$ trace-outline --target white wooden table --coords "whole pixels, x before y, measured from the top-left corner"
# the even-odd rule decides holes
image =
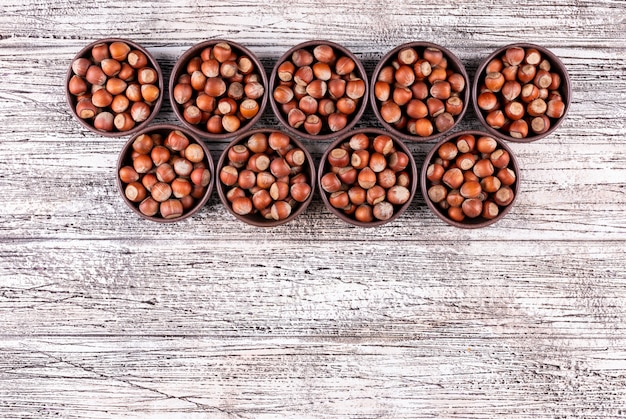
[[[382,4],[358,0],[307,2],[277,0],[74,2],[0,0],[0,257],[0,417],[476,417],[626,417],[626,49],[626,4],[621,0],[569,0],[561,2],[452,0],[436,3],[399,0]],[[253,228],[236,220],[221,205],[216,192],[196,217],[166,226],[139,219],[124,204],[115,186],[115,161],[126,138],[110,139],[86,131],[72,118],[64,100],[63,79],[72,58],[85,44],[111,35],[131,39],[151,50],[168,77],[176,58],[197,41],[221,37],[243,43],[259,56],[269,73],[276,59],[296,43],[319,38],[344,44],[362,59],[370,73],[381,55],[403,42],[421,40],[439,43],[457,54],[472,75],[481,59],[499,46],[522,41],[543,45],[560,57],[570,72],[574,95],[568,118],[555,134],[532,144],[510,144],[521,162],[523,181],[518,202],[506,218],[492,227],[471,231],[449,227],[431,214],[419,192],[408,211],[394,223],[372,229],[353,228],[331,215],[317,194],[306,213],[291,224],[272,229]],[[409,145],[420,167],[432,143]],[[167,100],[155,122],[177,122]],[[268,105],[259,126],[279,126]],[[469,110],[459,129],[481,128]],[[308,142],[307,146],[318,159],[327,143]],[[370,110],[359,126],[379,126]],[[227,142],[209,144],[216,160]]]

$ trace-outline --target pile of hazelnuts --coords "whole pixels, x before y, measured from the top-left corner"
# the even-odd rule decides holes
[[[180,130],[170,130],[165,133],[140,134],[132,142],[126,154],[127,161],[123,161],[118,173],[125,196],[144,216],[166,219],[176,219],[193,209],[205,196],[212,178],[210,165],[208,161],[209,155],[199,143],[192,141]]]
[[[247,219],[258,219],[262,225],[264,220],[283,221],[290,217],[296,208],[308,201],[312,193],[310,172],[315,170],[310,166],[308,153],[286,134],[279,131],[269,131],[257,130],[224,150],[219,177],[224,195],[234,213]]]
[[[397,149],[393,139],[387,135],[361,132],[352,136],[346,141],[339,144],[327,152],[321,166],[324,172],[320,179],[320,186],[326,194],[325,198],[330,205],[348,217],[361,223],[370,223],[374,221],[388,221],[399,208],[411,199],[412,172],[406,170],[411,161],[409,155],[403,151]]]
[[[145,53],[140,49],[132,47],[126,42],[121,40],[108,43],[102,42],[95,45],[83,56],[74,60],[71,65],[72,74],[68,82],[68,90],[77,116],[91,125],[97,130],[104,132],[125,132],[146,121],[154,110],[155,105],[161,94],[159,86],[161,82],[159,72]]]
[[[445,142],[438,147],[426,170],[428,199],[452,220],[460,223],[467,219],[493,220],[512,202],[515,196],[513,186],[517,180],[511,156],[507,150],[500,146],[497,140],[489,136],[477,136],[470,134],[464,134]]]
[[[203,47],[200,53],[180,62],[181,69],[174,69],[178,76],[172,86],[175,110],[180,113],[184,121],[209,134],[234,133],[258,115],[261,106],[259,102],[263,99],[265,91],[264,81],[261,75],[263,68],[258,68],[250,56],[225,41]]]
[[[349,56],[342,53],[339,49],[327,44],[320,44],[310,48],[304,46],[295,50],[283,61],[277,64],[273,78],[274,85],[272,93],[275,109],[286,122],[288,126],[302,133],[313,136],[331,134],[345,128],[358,113],[365,95],[367,85],[356,62]]]
[[[535,48],[523,48],[519,46],[513,46],[506,49],[504,53],[490,60],[481,74],[480,83],[476,103],[487,125],[516,139],[520,139],[545,133],[564,114],[566,106],[561,92],[562,82],[560,74],[553,70],[551,61]]]
[[[433,46],[417,47],[407,45],[379,64],[374,81],[373,92],[375,100],[374,107],[380,118],[392,127],[405,134],[416,137],[428,137],[436,133],[443,133],[452,128],[466,107],[464,99],[466,87],[466,77],[461,73],[452,69],[442,49]]]

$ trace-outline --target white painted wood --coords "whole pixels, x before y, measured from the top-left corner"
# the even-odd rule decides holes
[[[608,417],[626,417],[626,265],[624,252],[626,240],[626,5],[620,0],[570,0],[561,2],[452,0],[438,4],[425,2],[306,1],[140,2],[0,1],[0,233],[0,417],[244,417]],[[472,75],[482,58],[498,46],[517,41],[536,42],[554,51],[568,67],[573,86],[573,103],[567,119],[556,133],[533,144],[511,144],[522,165],[523,188],[515,207],[502,222],[474,232],[449,228],[431,214],[419,193],[406,214],[395,222],[375,229],[358,229],[334,219],[317,194],[307,212],[287,226],[266,230],[240,224],[221,207],[216,192],[202,212],[184,222],[164,226],[138,219],[123,203],[115,186],[115,161],[125,139],[108,139],[85,131],[72,118],[64,100],[63,79],[73,55],[90,41],[109,36],[127,37],[141,43],[155,55],[168,77],[176,58],[197,41],[221,37],[245,44],[260,57],[268,73],[279,56],[296,43],[321,37],[345,45],[361,58],[370,73],[381,55],[402,42],[424,40],[439,43],[457,54]],[[409,144],[419,165],[433,144]],[[167,102],[155,122],[177,122]],[[259,126],[279,126],[268,106]],[[480,128],[471,110],[459,129]],[[326,143],[304,142],[318,160]],[[226,141],[208,144],[216,161]],[[359,125],[379,126],[370,110]]]

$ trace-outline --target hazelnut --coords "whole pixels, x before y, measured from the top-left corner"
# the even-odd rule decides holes
[[[147,197],[140,203],[138,208],[141,213],[149,217],[155,216],[159,211],[160,204],[151,197]]]
[[[457,222],[461,222],[465,219],[465,215],[461,207],[455,207],[453,206],[448,208],[448,217],[453,220]]]
[[[130,201],[135,202],[140,202],[144,200],[147,194],[145,187],[141,183],[137,182],[131,182],[126,186],[125,191],[125,195]]]
[[[321,177],[320,182],[322,189],[329,193],[333,193],[339,191],[341,188],[341,182],[335,173],[326,173]]]
[[[357,207],[354,214],[355,215],[355,219],[361,222],[366,223],[372,222],[374,219],[372,207],[366,204],[362,204]]]
[[[271,185],[269,192],[272,199],[276,201],[280,201],[286,199],[290,192],[289,184],[285,182],[277,181]]]
[[[346,56],[342,56],[337,59],[335,66],[335,71],[339,76],[347,75],[353,72],[355,68],[355,62],[351,58]]]
[[[494,195],[494,199],[495,203],[501,206],[506,206],[510,204],[514,198],[514,194],[512,190],[509,186],[502,186]]]
[[[287,218],[291,215],[292,207],[290,204],[284,201],[276,201],[271,207],[271,215],[274,220],[283,220]]]
[[[239,197],[234,199],[231,203],[231,207],[234,212],[239,215],[247,215],[251,213],[253,208],[253,204],[251,198],[245,197]]]
[[[389,220],[392,216],[394,212],[394,209],[392,204],[386,201],[383,201],[376,204],[373,209],[373,214],[376,219],[383,221]]]
[[[461,208],[466,217],[475,218],[481,215],[483,208],[483,202],[478,199],[474,198],[470,198],[465,200],[462,205]]]
[[[211,178],[211,174],[209,170],[204,168],[195,168],[190,175],[190,178],[193,184],[200,186],[205,187],[210,183]]]
[[[410,190],[403,186],[396,185],[389,188],[387,192],[387,198],[390,203],[396,205],[401,205],[406,203],[410,198]]]
[[[304,202],[310,196],[311,190],[311,186],[306,183],[296,183],[291,186],[290,190],[290,194],[292,198],[298,202]]]
[[[174,170],[173,166],[168,163],[165,163],[158,166],[156,170],[156,176],[159,181],[168,183],[172,181],[176,177],[176,173]]]
[[[108,112],[100,112],[95,116],[94,121],[94,127],[99,130],[106,131],[108,132],[113,130],[113,125],[114,117],[112,113]]]
[[[266,189],[261,189],[253,194],[251,200],[253,205],[257,210],[261,210],[270,206],[273,200],[269,193]]]

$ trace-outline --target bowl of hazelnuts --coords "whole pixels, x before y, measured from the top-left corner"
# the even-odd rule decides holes
[[[251,129],[261,116],[267,102],[267,77],[263,65],[251,51],[242,45],[232,41],[222,40],[209,40],[194,45],[179,57],[172,71],[169,83],[169,94],[174,112],[183,125],[198,136],[215,140],[231,138]]]
[[[463,228],[481,228],[492,224],[503,218],[511,209],[519,193],[520,171],[518,162],[512,151],[504,141],[485,132],[477,131],[463,131],[451,135],[438,142],[427,155],[420,176],[421,190],[427,205],[438,218],[453,226]]]
[[[315,40],[301,43],[291,48],[281,56],[275,65],[270,78],[270,104],[276,116],[287,131],[291,134],[311,140],[326,140],[339,137],[352,128],[361,118],[367,105],[368,95],[368,82],[365,70],[360,60],[344,46],[326,40]]]
[[[374,113],[385,129],[404,141],[421,142],[430,141],[445,135],[461,121],[469,105],[469,79],[463,64],[452,52],[438,45],[427,42],[410,42],[398,46],[387,53],[379,62],[375,68],[371,80],[370,99]]]
[[[140,45],[127,39],[109,38],[96,41],[84,47],[73,59],[66,76],[66,94],[67,102],[73,115],[80,124],[92,131],[108,137],[116,137],[134,134],[148,125],[159,111],[163,98],[163,76],[158,63],[148,51]]]
[[[168,124],[152,125],[139,132],[127,141],[123,147],[118,158],[116,179],[119,191],[125,203],[139,216],[152,221],[165,223],[180,221],[198,212],[208,201],[214,185],[214,171],[212,157],[206,145],[187,129]]]
[[[375,227],[394,221],[406,211],[414,196],[417,185],[417,169],[413,156],[405,144],[385,131],[374,128],[364,128],[347,133],[330,144],[321,159],[318,172],[318,181],[322,198],[327,208],[341,220],[358,227]]]
[[[564,120],[570,105],[572,93],[568,72],[560,59],[544,47],[526,43],[516,43],[499,48],[487,57],[478,67],[472,88],[472,100],[478,118],[488,132],[512,142],[532,142],[550,135]]]
[[[315,185],[315,169],[313,159],[303,144],[295,138],[279,130],[271,129],[256,129],[236,137],[223,151],[217,166],[217,189],[222,203],[234,217],[248,224],[259,227],[273,227],[287,223],[293,220],[305,211],[312,199]]]

